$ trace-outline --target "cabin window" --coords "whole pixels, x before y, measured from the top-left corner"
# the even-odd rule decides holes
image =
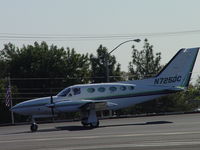
[[[121,85],[120,90],[125,91],[126,90],[126,86],[122,86]]]
[[[89,88],[86,90],[90,93],[96,92],[95,91],[95,89],[93,88]]]
[[[115,87],[110,87],[109,90],[113,92],[117,90],[117,88]]]
[[[80,88],[73,88],[74,95],[77,95],[81,93],[81,92]]]
[[[130,90],[134,90],[134,86],[129,86],[128,89]]]
[[[99,92],[104,92],[105,90],[105,88],[103,87],[101,87],[99,88],[98,89]]]
[[[65,89],[58,93],[57,96],[59,96],[63,97],[67,96],[70,91],[70,88],[65,88]]]

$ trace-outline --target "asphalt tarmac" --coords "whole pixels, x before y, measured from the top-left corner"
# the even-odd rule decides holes
[[[155,116],[151,117],[126,118],[120,119],[116,119],[100,120],[100,127],[95,129],[86,129],[81,126],[80,122],[53,123],[45,124],[39,124],[39,128],[38,132],[33,133],[29,131],[29,125],[8,126],[4,127],[0,127],[0,150],[89,150],[124,150],[122,149],[131,150],[135,149],[140,150],[180,150],[200,150],[200,114],[183,114],[181,115]]]

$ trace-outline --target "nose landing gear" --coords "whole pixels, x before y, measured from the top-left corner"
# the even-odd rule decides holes
[[[36,132],[38,129],[38,125],[36,123],[32,123],[30,127],[31,132]]]
[[[38,129],[38,125],[36,123],[34,118],[32,116],[32,122],[30,128],[31,132],[36,132]]]

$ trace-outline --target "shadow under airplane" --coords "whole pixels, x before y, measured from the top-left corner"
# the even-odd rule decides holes
[[[40,132],[48,132],[59,131],[63,130],[72,131],[90,130],[97,129],[95,128],[88,127],[78,126],[57,126],[57,127],[49,129],[41,129],[37,131],[37,133]],[[152,122],[136,123],[132,124],[132,123],[128,124],[124,124],[108,125],[104,125],[98,127],[100,128],[115,127],[126,126],[130,126],[145,125],[150,125],[165,124],[169,124],[174,122],[168,121],[153,121]],[[34,133],[30,131],[25,131],[23,132],[9,133],[11,134],[15,134],[30,133]]]

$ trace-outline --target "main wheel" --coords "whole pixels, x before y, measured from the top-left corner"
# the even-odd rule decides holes
[[[90,123],[90,127],[92,128],[96,128],[99,127],[99,121],[95,122]]]
[[[89,124],[84,122],[85,121],[81,121],[81,123],[84,127],[88,127]]]
[[[30,127],[30,129],[32,132],[36,132],[38,128],[38,125],[36,123],[32,123]]]

